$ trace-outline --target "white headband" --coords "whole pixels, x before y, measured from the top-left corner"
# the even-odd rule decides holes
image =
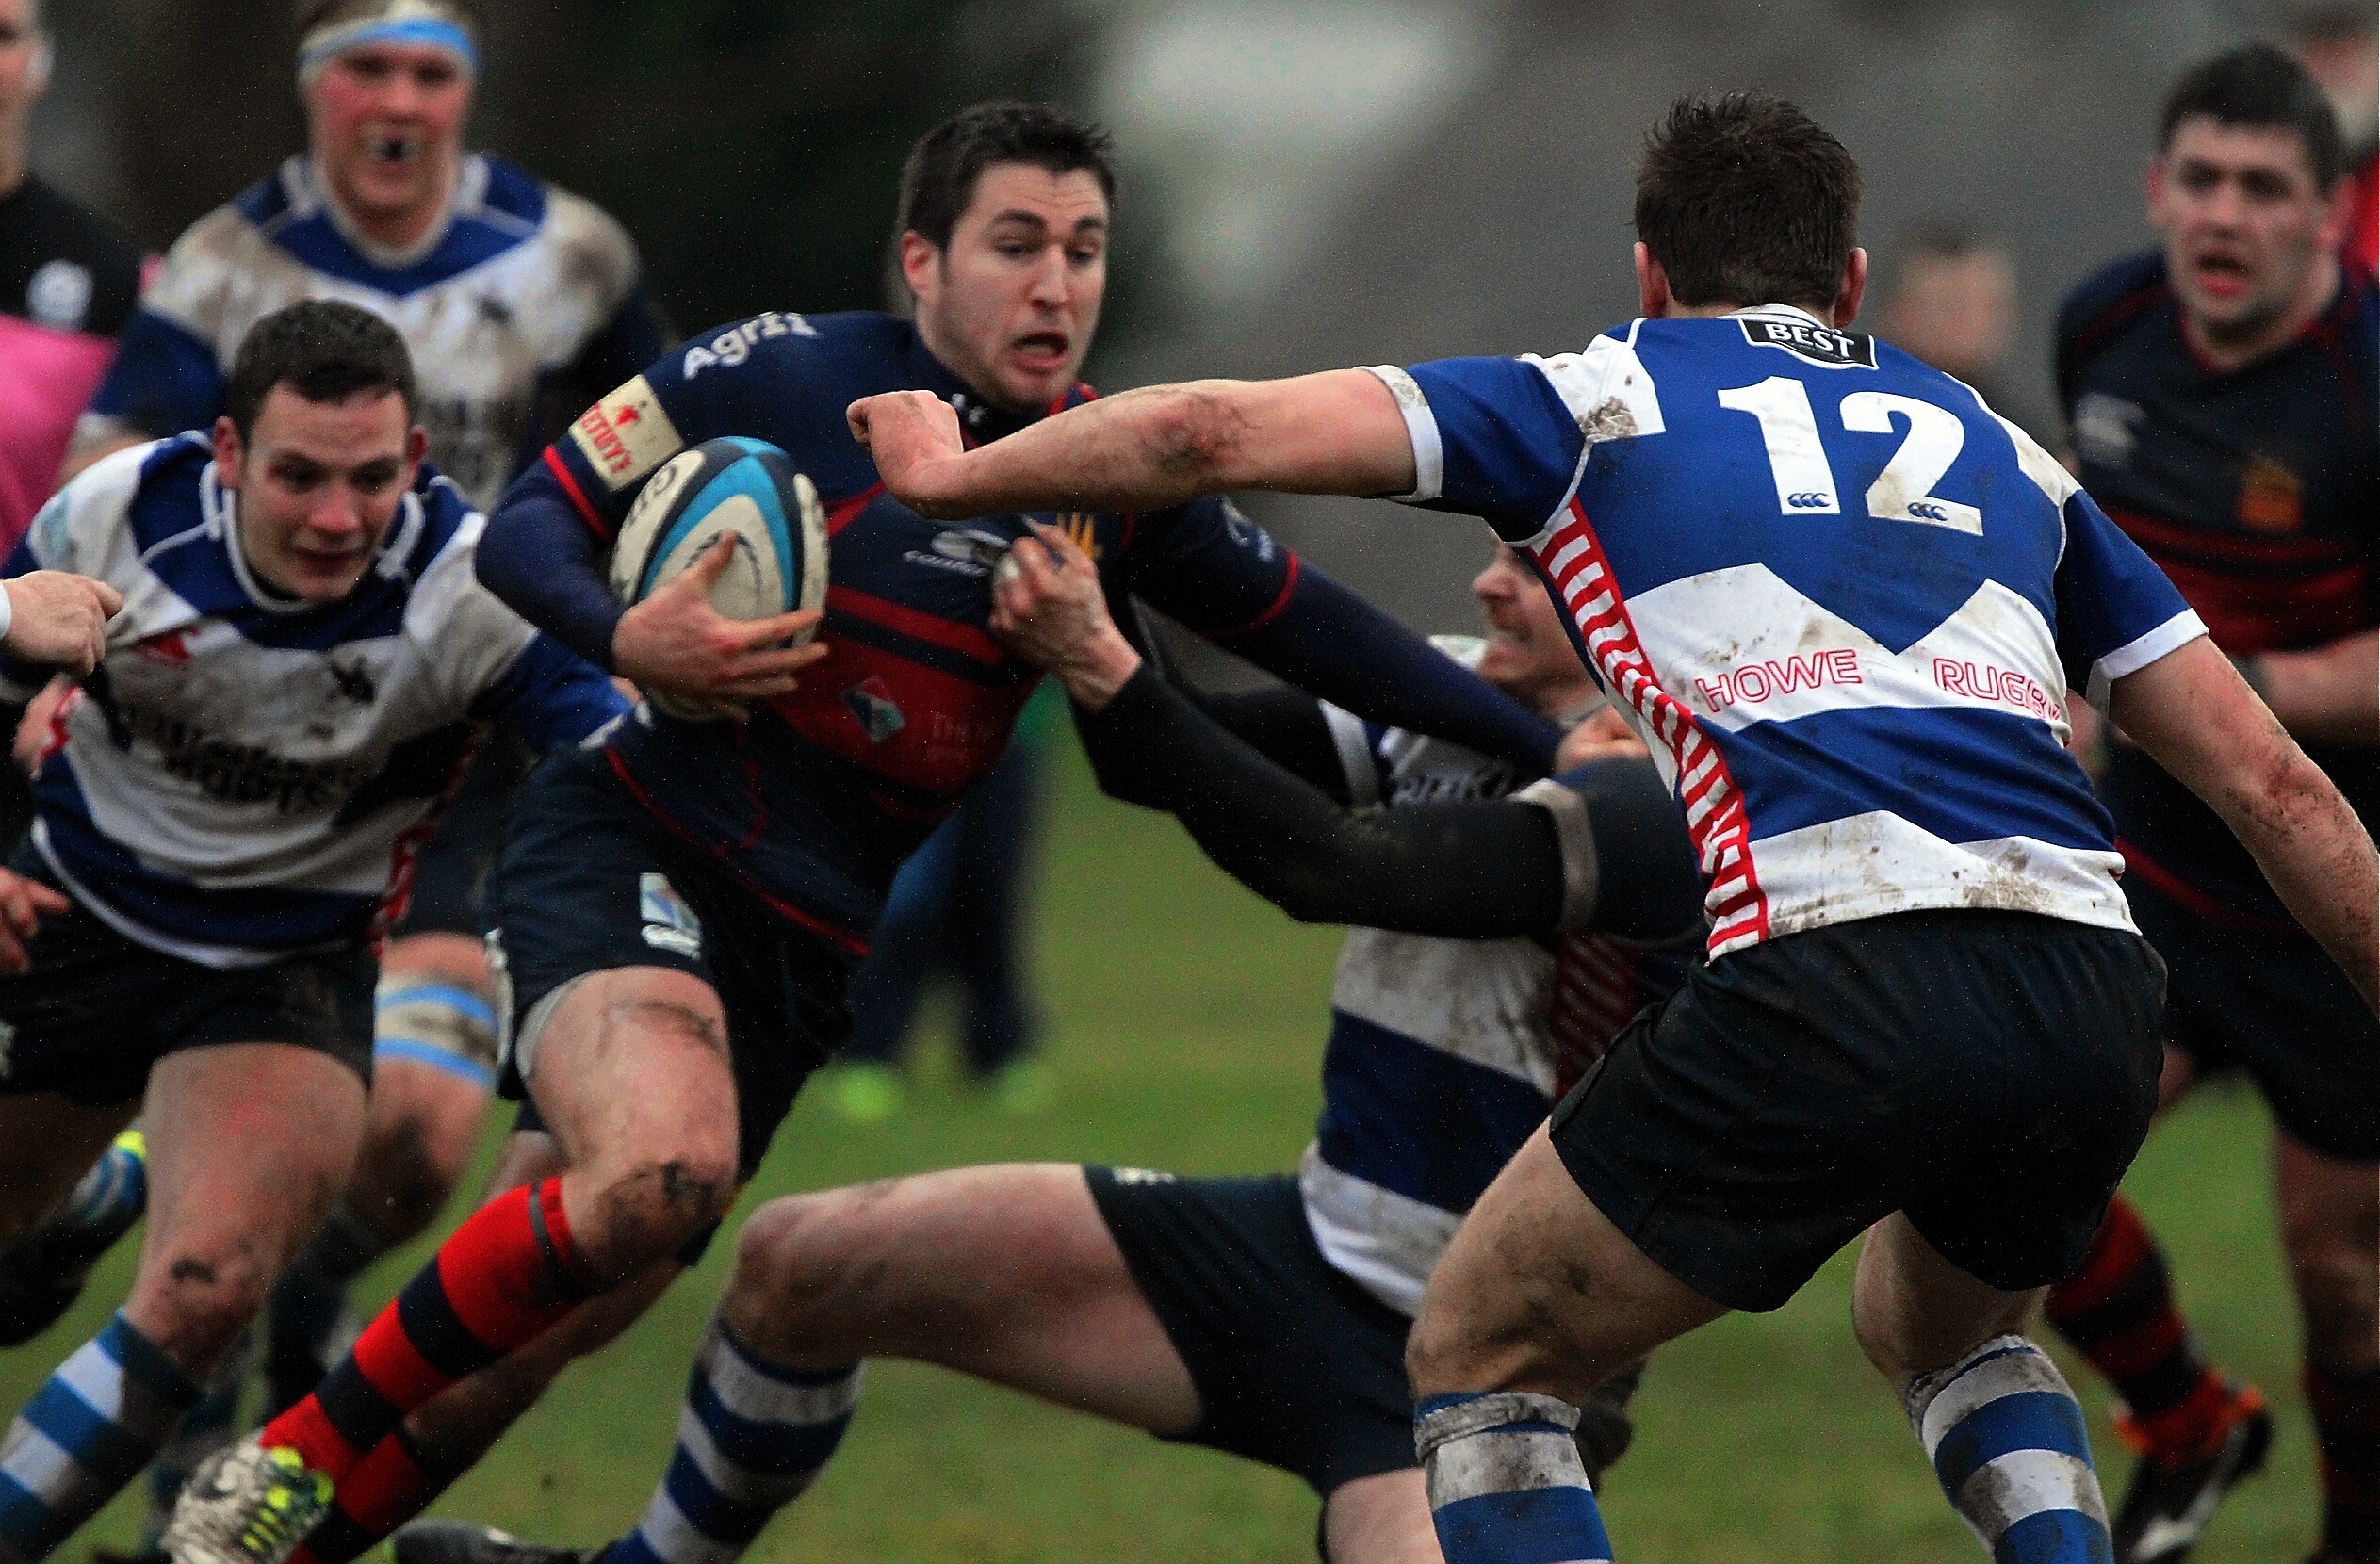
[[[451,8],[436,0],[390,0],[377,14],[327,24],[308,35],[300,45],[297,73],[301,86],[309,86],[333,58],[350,50],[374,43],[398,42],[440,47],[457,56],[466,73],[477,75],[481,59],[471,32]]]

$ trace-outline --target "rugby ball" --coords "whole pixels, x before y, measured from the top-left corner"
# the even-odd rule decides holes
[[[608,579],[615,595],[628,604],[639,602],[673,580],[724,535],[735,538],[735,555],[710,591],[710,603],[726,617],[749,621],[823,605],[827,582],[826,521],[813,484],[781,449],[759,440],[730,436],[707,441],[675,456],[653,474],[636,498],[614,542]],[[713,715],[648,691],[656,709],[696,721]]]

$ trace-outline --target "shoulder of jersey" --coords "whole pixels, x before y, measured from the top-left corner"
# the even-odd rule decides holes
[[[639,261],[634,243],[625,227],[595,203],[541,179],[527,169],[496,155],[481,155],[487,172],[479,209],[490,219],[524,224],[538,231],[542,238],[602,279],[603,291],[624,294],[638,276]]]
[[[476,544],[484,519],[452,481],[425,463],[420,468],[412,492],[420,501],[424,523],[422,532],[403,561],[408,573],[417,578],[430,563],[461,543],[466,546]]]
[[[905,373],[911,330],[905,322],[881,312],[858,311],[808,315],[789,311],[769,311],[689,336],[674,352],[680,379],[693,385],[713,368],[733,369],[751,364],[772,373],[800,372],[799,388],[840,407],[856,397],[889,387],[888,381]]]
[[[2152,251],[2118,259],[2101,268],[2072,289],[2060,307],[2057,319],[2057,337],[2063,350],[2128,305],[2136,305],[2167,285],[2165,265],[2161,253]]]

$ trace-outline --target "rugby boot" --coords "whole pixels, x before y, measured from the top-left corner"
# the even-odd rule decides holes
[[[2225,1494],[2238,1482],[2262,1470],[2273,1439],[2274,1420],[2259,1392],[2249,1386],[2236,1386],[2206,1445],[2195,1455],[2175,1461],[2145,1452],[2136,1468],[2111,1532],[2116,1564],[2179,1564],[2195,1545]],[[2127,1415],[2118,1415],[2117,1433],[2138,1448],[2139,1433]]]
[[[399,1529],[390,1540],[395,1564],[595,1564],[609,1546],[582,1550],[542,1544],[525,1540],[498,1528],[463,1521],[434,1519],[413,1522]]]
[[[295,1450],[284,1447],[267,1448],[253,1436],[208,1459],[191,1477],[177,1505],[162,1543],[175,1564],[283,1564],[330,1508],[334,1485],[328,1474],[309,1469]]]
[[[17,1346],[44,1331],[73,1305],[97,1262],[142,1217],[146,1198],[145,1138],[139,1130],[125,1131],[90,1169],[58,1210],[41,1229],[0,1250],[0,1347]]]

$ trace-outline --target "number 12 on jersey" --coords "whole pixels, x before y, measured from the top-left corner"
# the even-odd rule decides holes
[[[1983,522],[1977,507],[1938,497],[1930,492],[1954,464],[1964,443],[1964,426],[1957,415],[1929,402],[1898,394],[1869,390],[1845,395],[1837,415],[1846,432],[1892,434],[1897,415],[1907,424],[1907,434],[1865,497],[1867,513],[1874,518],[1939,526],[1980,536]],[[1820,439],[1816,416],[1803,382],[1778,375],[1750,386],[1720,390],[1717,395],[1721,407],[1752,415],[1759,424],[1782,513],[1786,514],[1840,513],[1842,508],[1833,470]]]

